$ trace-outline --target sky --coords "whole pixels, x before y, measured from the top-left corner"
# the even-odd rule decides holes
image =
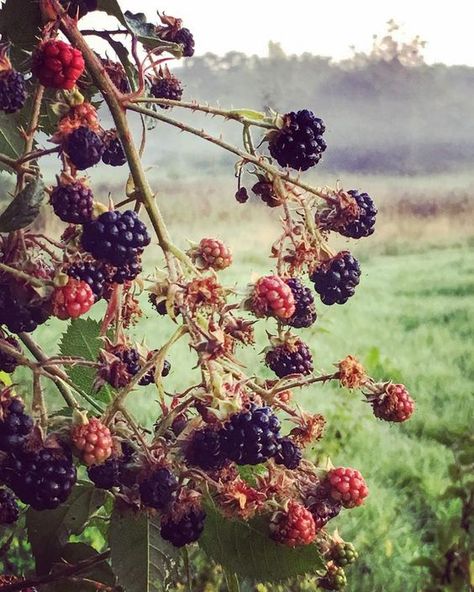
[[[474,66],[474,38],[472,32],[474,17],[474,0],[390,0],[292,0],[284,3],[277,0],[241,0],[237,2],[200,0],[119,0],[121,7],[136,12],[145,12],[152,22],[156,22],[156,10],[183,18],[183,25],[191,29],[196,39],[196,55],[210,52],[221,54],[234,50],[250,54],[266,55],[269,40],[280,42],[285,52],[290,54],[308,52],[332,57],[337,60],[342,59],[351,55],[350,45],[359,50],[370,49],[373,35],[385,33],[387,20],[394,19],[411,38],[419,34],[427,43],[425,54],[428,63],[441,62],[449,64],[468,64]],[[86,17],[101,20],[97,15]]]

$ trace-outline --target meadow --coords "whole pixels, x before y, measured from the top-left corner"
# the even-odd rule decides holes
[[[473,232],[469,222],[474,211],[473,203],[462,191],[445,198],[417,189],[394,196],[390,183],[378,179],[381,209],[376,235],[355,244],[336,240],[338,248],[351,248],[361,261],[363,273],[356,295],[344,306],[318,307],[318,322],[300,334],[312,348],[316,369],[331,371],[332,365],[349,353],[359,357],[374,378],[404,382],[416,400],[416,415],[405,425],[392,425],[377,421],[359,396],[332,385],[317,386],[295,393],[296,400],[309,410],[323,413],[328,419],[326,437],[306,454],[324,460],[328,455],[335,465],[355,466],[363,473],[370,487],[370,496],[364,507],[344,514],[333,522],[346,540],[354,541],[361,557],[355,566],[348,569],[349,589],[354,592],[392,592],[425,590],[426,572],[410,564],[415,557],[433,554],[434,528],[460,509],[439,499],[449,483],[448,466],[452,461],[450,445],[456,435],[469,433],[474,407],[472,384],[474,377],[474,289]],[[161,202],[173,234],[195,240],[207,235],[225,238],[234,252],[234,264],[221,275],[223,283],[244,289],[246,283],[273,267],[267,249],[277,234],[278,213],[254,202],[243,206],[234,202],[232,185],[177,184],[169,179],[161,184]],[[165,384],[167,392],[187,388],[197,376],[192,352],[179,343],[170,356],[172,371]],[[156,349],[173,330],[173,322],[155,315],[143,296],[144,316],[134,330],[136,337],[147,335],[147,345]],[[150,428],[158,411],[153,386],[130,395],[129,406]],[[261,362],[266,330],[273,328],[271,322],[259,328],[255,347],[246,351],[243,358],[250,370],[263,377],[272,375]],[[38,332],[40,342],[48,349],[64,326],[52,321]],[[149,250],[146,270],[159,263],[158,248]],[[215,590],[201,581],[194,589]]]

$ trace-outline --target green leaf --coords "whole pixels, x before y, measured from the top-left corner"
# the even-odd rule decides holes
[[[237,574],[240,578],[248,578],[258,582],[273,582],[296,576],[315,572],[324,568],[324,562],[316,546],[312,545],[293,549],[277,543],[269,538],[267,522],[263,519],[256,519],[247,523],[242,521],[230,520],[222,516],[213,504],[209,503],[206,507],[207,515],[204,532],[199,541],[200,545],[210,558],[222,565],[224,569],[228,572]]]
[[[5,155],[14,159],[18,159],[23,152],[24,144],[24,140],[19,131],[15,117],[1,113],[0,114],[0,153]],[[3,170],[12,174],[13,170],[1,163],[0,164],[0,171]]]
[[[9,232],[24,228],[33,222],[39,213],[40,207],[45,195],[45,187],[43,183],[40,179],[36,179],[27,184],[23,190],[17,194],[0,216],[0,232]]]
[[[60,346],[60,353],[64,356],[78,356],[87,360],[97,361],[101,346],[101,342],[99,338],[100,328],[99,322],[89,318],[81,319],[72,320],[65,334],[63,334]],[[69,366],[67,372],[74,384],[87,393],[92,394],[94,381],[96,376],[96,370],[93,368],[82,366],[73,367]],[[94,397],[102,401],[108,402],[112,400],[113,390],[110,386],[104,386],[99,392],[94,394]]]
[[[120,585],[128,592],[159,592],[168,590],[176,578],[176,563],[178,556],[178,550],[162,539],[159,532],[159,523],[154,519],[150,519],[145,513],[137,514],[127,510],[122,512],[116,508],[113,513],[111,519],[109,533],[112,567]]]
[[[47,573],[54,561],[58,558],[60,550],[67,542],[70,535],[79,535],[87,525],[90,519],[105,502],[109,494],[105,491],[97,489],[91,485],[76,485],[65,503],[53,510],[37,511],[31,508],[27,509],[26,524],[28,536],[36,563],[36,569],[39,574]]]
[[[0,33],[14,45],[30,50],[37,45],[40,34],[41,26],[41,14],[39,6],[39,2],[30,0],[6,0],[0,11]]]
[[[240,465],[236,468],[238,468],[239,475],[245,482],[254,487],[257,483],[257,477],[265,475],[269,470],[263,465]]]

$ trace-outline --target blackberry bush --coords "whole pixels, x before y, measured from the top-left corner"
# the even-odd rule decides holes
[[[372,234],[377,210],[366,192],[310,185],[300,174],[318,163],[326,147],[323,121],[306,108],[283,114],[217,107],[182,100],[182,84],[164,64],[194,54],[194,36],[180,18],[160,13],[158,22],[146,22],[146,15],[120,11],[119,3],[90,0],[6,0],[0,9],[3,39],[10,42],[9,57],[0,49],[0,109],[12,124],[2,126],[2,145],[13,148],[0,156],[1,167],[14,176],[12,201],[0,215],[0,380],[7,382],[18,365],[18,385],[0,385],[0,521],[8,528],[17,518],[21,532],[27,532],[35,562],[52,587],[136,590],[149,587],[153,565],[167,578],[183,567],[159,537],[179,548],[196,542],[234,579],[270,581],[312,572],[324,589],[340,589],[347,581],[341,567],[356,558],[352,548],[330,530],[332,518],[365,502],[369,488],[357,470],[314,461],[309,451],[324,434],[325,417],[304,410],[300,390],[310,387],[315,401],[317,388],[330,380],[351,391],[359,390],[379,420],[405,422],[414,412],[413,400],[404,385],[374,381],[355,357],[349,354],[327,373],[315,369],[306,338],[292,335],[287,329],[307,330],[317,319],[313,295],[302,279],[308,274],[324,304],[347,303],[362,275],[359,264],[347,250],[334,254],[329,243],[334,232],[356,239]],[[236,237],[200,238],[185,252],[171,236],[143,164],[155,120],[238,155],[236,200],[244,207],[253,208],[246,185],[268,206],[277,208],[282,227],[269,248],[272,266],[260,277],[226,279],[233,257],[228,245]],[[188,121],[202,113],[242,125],[242,146],[235,146]],[[265,364],[250,374],[240,352],[266,335]],[[101,187],[107,166],[128,166],[126,187],[109,195]],[[106,31],[86,30],[77,20],[98,9],[117,22]],[[147,124],[138,147],[129,119],[139,116]],[[99,554],[87,544],[101,530],[106,551]],[[56,181],[42,159],[56,153]],[[256,578],[254,557],[275,557],[275,565],[261,564]],[[97,165],[104,168],[86,182],[79,173]],[[36,329],[53,315],[57,317],[37,341]],[[158,141],[156,157],[168,163],[167,147]],[[153,308],[148,332],[145,336],[140,320]],[[195,372],[185,365],[184,349],[195,359]],[[102,38],[100,50],[88,43],[96,32]],[[52,204],[35,219],[47,193]],[[162,380],[170,371],[172,360],[176,382]],[[55,231],[54,215],[67,224]],[[108,59],[105,44],[122,63]],[[14,495],[25,506],[19,517]],[[27,572],[24,589],[34,589]],[[17,546],[15,530],[6,537]],[[53,334],[62,323],[64,335]],[[290,426],[283,437],[279,425]],[[18,115],[29,94],[28,106]],[[270,213],[258,207],[260,217]]]

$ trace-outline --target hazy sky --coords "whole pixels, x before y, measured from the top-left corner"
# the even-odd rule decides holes
[[[428,62],[444,62],[450,64],[469,64],[474,66],[474,37],[472,31],[474,16],[474,0],[389,0],[293,0],[287,3],[263,0],[240,0],[236,2],[201,0],[119,0],[123,10],[127,8],[135,12],[145,12],[154,22],[157,9],[173,16],[180,16],[195,35],[197,54],[212,52],[219,54],[232,50],[266,55],[268,40],[279,41],[286,53],[301,53],[306,51],[316,54],[327,55],[339,59],[350,55],[349,47],[353,45],[364,50],[370,47],[373,33],[384,33],[386,21],[392,18],[402,25],[408,35],[419,35],[428,42],[425,53]]]

